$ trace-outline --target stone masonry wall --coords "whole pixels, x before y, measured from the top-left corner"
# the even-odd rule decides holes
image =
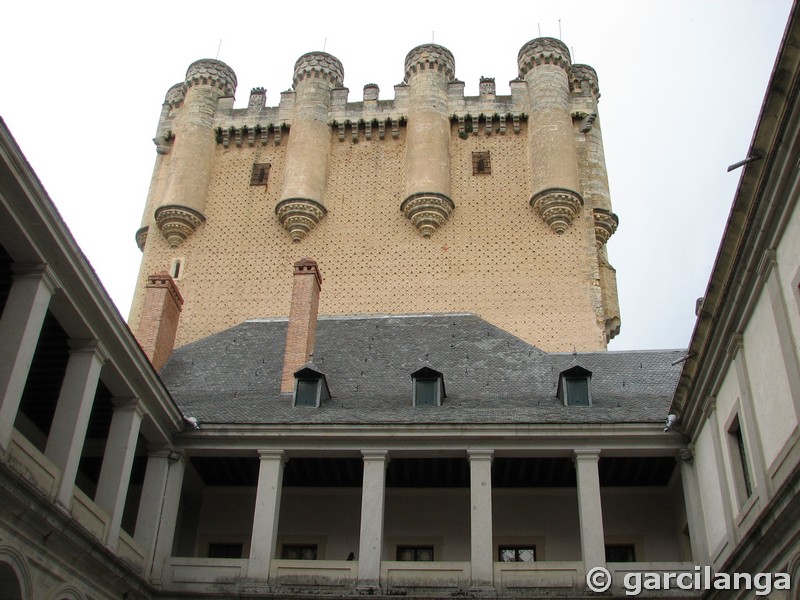
[[[317,260],[324,277],[320,299],[320,315],[471,312],[547,351],[596,350],[605,348],[602,319],[597,316],[597,266],[590,212],[559,236],[529,207],[530,184],[526,122],[522,120],[519,133],[514,133],[509,123],[505,135],[486,135],[484,123],[467,135],[460,135],[457,121],[451,125],[452,197],[456,207],[447,223],[429,239],[424,239],[399,210],[405,187],[405,127],[399,127],[399,137],[365,139],[363,126],[355,143],[349,129],[341,142],[335,127],[331,133],[328,184],[325,201],[328,213],[307,238],[296,244],[279,224],[274,209],[281,190],[287,132],[281,143],[217,145],[205,213],[208,220],[177,249],[171,249],[151,221],[130,321],[135,331],[140,315],[146,275],[168,269],[176,257],[185,259],[177,283],[185,301],[176,343],[177,347],[256,317],[285,317],[289,311],[293,280],[292,264],[306,255]],[[491,175],[472,175],[473,151],[490,151]],[[268,186],[250,186],[252,163],[271,163]]]

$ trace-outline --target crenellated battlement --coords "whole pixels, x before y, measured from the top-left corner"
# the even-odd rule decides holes
[[[591,66],[583,64],[575,64],[571,66],[570,75],[571,90],[574,96],[592,96],[596,100],[600,98],[600,93],[597,73]]]
[[[237,78],[235,73],[228,65],[221,61],[214,59],[201,59],[191,64],[187,70],[185,81],[185,87],[188,88],[195,86],[209,86],[218,88],[227,96],[231,96],[235,94],[237,83]]]
[[[327,53],[319,51],[314,51],[302,55],[297,61],[294,68],[293,83],[295,89],[301,81],[307,78],[320,78],[331,83],[332,87],[342,87],[344,78],[344,70],[341,62],[335,57]]]
[[[407,55],[405,59],[405,76],[404,81],[409,82],[411,76],[419,71],[430,70],[434,70],[445,73],[447,81],[453,80],[455,76],[455,60],[453,54],[445,47],[435,44],[423,44],[412,49]]]
[[[524,45],[519,52],[518,57],[518,64],[521,78],[525,78],[526,74],[535,66],[546,64],[561,66],[564,70],[569,71],[571,63],[571,59],[569,51],[566,45],[558,39],[546,37],[532,39]]]

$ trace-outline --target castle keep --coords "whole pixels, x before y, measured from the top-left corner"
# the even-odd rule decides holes
[[[264,88],[252,89],[247,108],[233,108],[236,74],[222,61],[207,59],[192,63],[183,82],[169,88],[155,138],[158,154],[142,223],[136,237],[144,255],[130,321],[135,331],[140,323],[147,276],[166,270],[178,282],[184,301],[175,345],[182,346],[252,318],[286,316],[293,282],[285,275],[301,256],[314,256],[325,275],[325,293],[320,296],[321,315],[470,312],[546,351],[601,350],[620,330],[615,271],[608,262],[605,245],[618,223],[611,208],[597,105],[599,94],[597,75],[589,65],[572,65],[567,47],[559,39],[539,38],[526,43],[518,53],[519,77],[510,82],[510,95],[498,95],[493,78],[481,78],[479,96],[466,98],[451,51],[434,43],[416,47],[406,55],[403,82],[395,86],[393,100],[381,100],[378,85],[365,84],[361,101],[350,101],[341,62],[325,52],[309,52],[296,61],[292,89],[281,94],[278,106],[268,107]]]

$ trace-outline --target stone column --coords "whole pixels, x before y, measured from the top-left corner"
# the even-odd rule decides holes
[[[146,517],[144,526],[149,530],[136,539],[152,540],[152,563],[149,563],[152,583],[160,584],[165,561],[171,556],[176,529],[185,469],[185,457],[174,451],[167,451],[163,459],[159,455],[153,466],[152,477],[148,477],[151,470],[149,462],[153,459],[152,454],[148,462],[148,468],[146,473],[139,516],[143,516],[143,511],[147,506],[155,508],[155,499],[145,499],[145,493],[149,490],[156,488],[163,480],[163,492],[160,511],[154,515]],[[151,528],[156,523],[155,530]],[[151,536],[154,531],[156,536]],[[137,522],[137,531],[139,526]]]
[[[96,340],[69,340],[71,350],[46,446],[45,454],[62,472],[56,500],[66,507],[70,507],[78,468],[101,369],[107,357],[101,344]]]
[[[574,451],[574,459],[577,477],[577,484],[582,554],[583,561],[587,571],[594,567],[605,566],[605,548],[598,466],[599,458],[599,449],[579,449]]]
[[[57,286],[54,278],[46,265],[28,265],[14,264],[16,273],[0,321],[0,451],[4,451],[8,448],[20,403],[43,323],[50,300]]]
[[[276,545],[279,521],[283,474],[286,457],[283,451],[277,450],[259,450],[260,463],[248,571],[247,578],[268,580],[271,562],[275,557]]]
[[[699,565],[710,565],[707,537],[703,516],[702,499],[699,489],[699,484],[696,470],[690,462],[682,461],[680,467],[687,519],[689,529],[692,554],[692,561]]]
[[[575,141],[570,108],[570,88],[569,84],[570,56],[567,47],[559,40],[552,38],[537,38],[526,43],[519,52],[518,61],[520,77],[524,78],[528,86],[530,110],[528,120],[528,155],[530,167],[532,193],[530,204],[534,209],[556,233],[563,234],[578,214],[583,204],[580,189]]]
[[[331,136],[328,114],[331,106],[331,90],[343,87],[344,70],[341,62],[333,56],[324,52],[310,52],[300,57],[294,66],[294,84],[296,96],[285,159],[284,178],[280,201],[276,206],[276,213],[282,226],[288,230],[293,242],[299,242],[312,230],[327,213],[324,202],[327,183]]]
[[[489,587],[493,586],[493,559],[494,555],[492,513],[492,490],[491,469],[493,450],[469,449],[469,453],[471,485],[470,495],[471,515],[471,586],[477,588]]]
[[[152,563],[162,508],[164,502],[170,463],[169,458],[170,452],[167,448],[149,452],[148,456],[134,534],[134,539],[144,550],[146,554],[146,572]]]
[[[358,559],[358,588],[380,590],[380,574],[383,544],[386,468],[389,462],[388,451],[384,450],[362,451],[364,464],[359,552]]]
[[[94,502],[109,514],[110,522],[106,542],[112,549],[116,548],[127,495],[140,426],[143,416],[143,410],[138,399],[114,399],[113,404],[114,408],[103,460]]]
[[[216,146],[213,123],[219,97],[232,96],[235,92],[237,82],[236,75],[230,67],[220,60],[204,59],[192,63],[187,71],[184,86],[185,93],[182,106],[178,110],[174,123],[174,139],[165,194],[154,214],[157,225],[171,247],[177,247],[194,232],[205,219],[204,213]]]
[[[410,85],[408,121],[406,131],[406,197],[400,209],[426,239],[443,225],[455,207],[450,190],[451,173],[450,154],[450,118],[447,112],[447,86],[454,78],[455,66],[454,57],[448,49],[435,44],[425,44],[411,50],[405,58],[405,81]]]

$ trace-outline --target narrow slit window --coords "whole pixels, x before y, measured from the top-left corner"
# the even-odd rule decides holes
[[[752,494],[752,482],[748,464],[748,456],[746,446],[738,414],[731,424],[728,430],[731,452],[731,458],[734,468],[734,476],[740,507]]]
[[[490,151],[481,151],[479,152],[473,152],[472,157],[473,175],[490,175],[491,173]]]
[[[254,163],[252,170],[250,184],[252,186],[267,185],[271,163]]]
[[[170,273],[171,277],[175,280],[179,280],[183,273],[184,267],[184,258],[174,258],[171,264]]]

